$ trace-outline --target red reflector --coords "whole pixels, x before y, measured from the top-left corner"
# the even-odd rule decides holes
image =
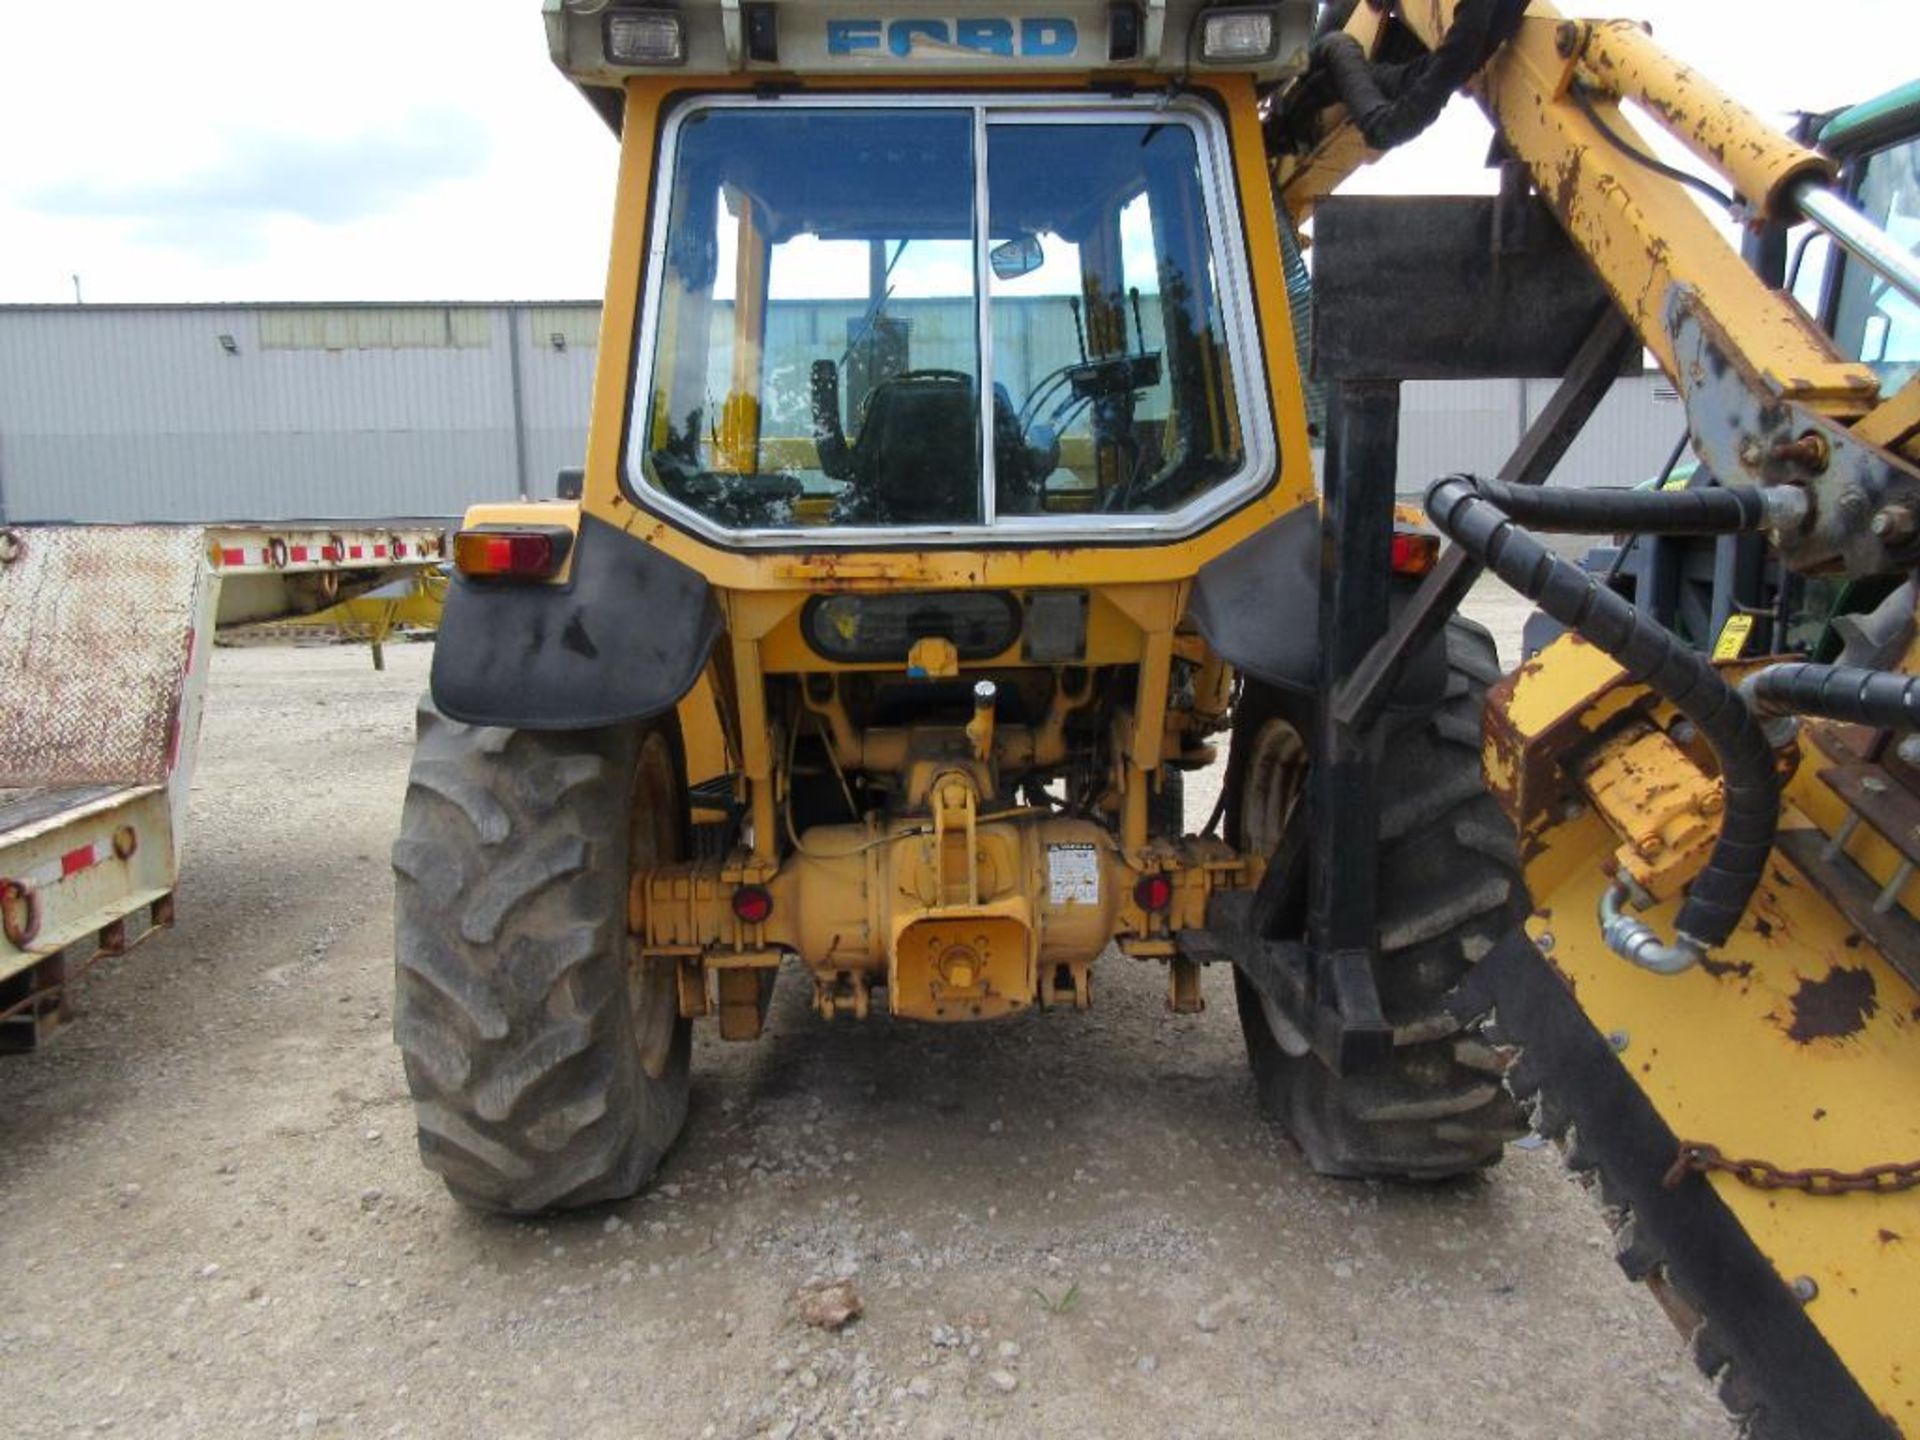
[[[731,901],[731,907],[736,917],[745,922],[755,924],[761,923],[768,919],[773,908],[773,899],[769,891],[762,886],[750,885],[741,887],[734,892]]]
[[[547,579],[558,571],[570,537],[564,529],[542,530],[473,530],[460,532],[455,536],[454,559],[456,568],[466,576],[532,579]]]
[[[1424,575],[1434,567],[1439,549],[1439,536],[1422,533],[1397,532],[1392,536],[1391,567],[1396,574]]]
[[[1143,910],[1151,914],[1161,913],[1170,907],[1174,891],[1173,879],[1163,872],[1142,877],[1135,885],[1133,893],[1136,904]]]

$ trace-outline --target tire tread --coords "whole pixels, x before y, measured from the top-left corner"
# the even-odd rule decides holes
[[[1478,1016],[1456,1016],[1449,1007],[1459,982],[1499,936],[1525,913],[1526,901],[1514,831],[1484,785],[1479,741],[1486,686],[1501,673],[1490,634],[1457,616],[1447,627],[1449,680],[1439,704],[1423,715],[1401,716],[1381,766],[1380,949],[1376,980],[1384,1011],[1395,1030],[1395,1052],[1383,1068],[1364,1074],[1338,1078],[1315,1058],[1292,1059],[1282,1054],[1267,1028],[1257,994],[1236,974],[1243,1028],[1262,1102],[1282,1121],[1317,1172],[1339,1176],[1434,1180],[1478,1170],[1499,1161],[1507,1142],[1525,1130],[1517,1106],[1500,1081],[1504,1055],[1483,1038]],[[1263,716],[1257,703],[1237,733],[1249,733]]]
[[[396,876],[396,992],[394,1031],[416,1110],[422,1159],[462,1202],[483,1210],[522,1214],[628,1195],[651,1175],[684,1121],[687,1093],[688,1022],[680,1021],[665,1073],[656,1080],[640,1066],[629,1008],[625,908],[629,792],[626,783],[646,731],[528,732],[466,726],[440,715],[428,700],[420,707],[418,742],[393,860]]]

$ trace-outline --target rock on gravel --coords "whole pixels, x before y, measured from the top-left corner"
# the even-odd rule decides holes
[[[863,1304],[850,1281],[836,1281],[803,1286],[796,1292],[795,1299],[800,1318],[808,1325],[828,1331],[838,1331],[862,1314]]]

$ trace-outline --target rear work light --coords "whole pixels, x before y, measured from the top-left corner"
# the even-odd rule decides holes
[[[560,526],[482,528],[459,531],[454,537],[454,565],[462,576],[478,579],[545,580],[557,575],[571,548],[572,532],[562,525]]]
[[[684,64],[686,58],[682,17],[672,10],[610,10],[604,18],[604,47],[607,60],[612,64],[630,66],[668,66]]]
[[[1236,8],[1209,11],[1202,15],[1201,58],[1207,64],[1251,64],[1271,60],[1278,54],[1279,30],[1274,12],[1270,9]]]
[[[1431,534],[1395,531],[1392,538],[1391,567],[1395,574],[1419,576],[1427,574],[1436,563],[1439,547],[1439,536]]]

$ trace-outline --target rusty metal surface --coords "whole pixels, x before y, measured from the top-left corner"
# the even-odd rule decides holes
[[[1522,1066],[1548,1067],[1553,1125],[1573,1124],[1584,1154],[1599,1157],[1610,1197],[1630,1196],[1637,1235],[1656,1235],[1661,1256],[1722,1344],[1748,1350],[1737,1364],[1763,1382],[1768,1404],[1796,1405],[1826,1374],[1863,1391],[1870,1413],[1910,1414],[1912,1331],[1907,1322],[1920,1254],[1888,1237],[1920,1234],[1920,1190],[1891,1185],[1920,1150],[1920,1027],[1914,1024],[1915,994],[1874,940],[1827,902],[1795,856],[1794,837],[1824,840],[1822,819],[1795,810],[1798,795],[1818,792],[1836,814],[1841,805],[1809,772],[1791,795],[1783,841],[1741,926],[1720,951],[1685,975],[1659,976],[1624,963],[1597,936],[1591,917],[1607,879],[1597,861],[1614,846],[1612,829],[1590,810],[1547,831],[1525,872],[1536,909],[1527,931],[1552,942],[1523,996],[1495,993],[1502,1029],[1522,1050]],[[1779,1330],[1756,1323],[1760,1302],[1801,1276],[1814,1300],[1792,1307],[1818,1332],[1768,1350]],[[1684,1141],[1706,1162],[1709,1143],[1729,1162],[1670,1191],[1662,1186]],[[1544,1001],[1574,1011],[1591,1043],[1568,1064],[1572,1034],[1535,1007]],[[1767,1432],[1819,1436],[1877,1432],[1831,1425]],[[1648,914],[1650,924],[1670,926],[1674,905],[1667,901]],[[1742,1266],[1755,1278],[1736,1285]]]
[[[1626,841],[1616,853],[1617,865],[1642,889],[1658,899],[1676,895],[1701,872],[1717,838],[1717,819],[1725,805],[1723,781],[1705,774],[1666,732],[1647,723],[1627,726],[1597,750],[1581,758],[1576,767],[1584,790],[1607,822]]]
[[[1845,853],[1828,854],[1828,837],[1814,829],[1801,829],[1785,832],[1777,841],[1780,850],[1800,865],[1819,891],[1870,941],[1887,962],[1920,991],[1920,926],[1898,905],[1883,911],[1874,907],[1883,887]]]
[[[24,789],[0,789],[0,836],[7,836],[16,830],[64,815],[69,811],[121,792],[122,787],[110,784],[64,787],[39,787]]]
[[[1566,54],[1577,57],[1602,84],[1634,99],[1705,164],[1721,171],[1769,219],[1789,223],[1797,218],[1791,191],[1798,182],[1812,177],[1831,184],[1837,172],[1833,160],[1789,139],[1699,71],[1663,51],[1642,24],[1629,20],[1573,22],[1573,35],[1555,37]]]
[[[1873,763],[1857,763],[1820,768],[1816,775],[1844,801],[1850,810],[1855,811],[1909,862],[1920,866],[1920,799],[1896,781],[1887,768]]]
[[[1894,1194],[1920,1187],[1920,1161],[1885,1162],[1849,1170],[1818,1166],[1791,1168],[1765,1159],[1725,1157],[1716,1145],[1683,1139],[1674,1163],[1662,1181],[1667,1188],[1677,1188],[1689,1173],[1725,1173],[1744,1184],[1763,1190],[1789,1189],[1820,1196],[1859,1194]]]
[[[204,531],[198,527],[20,528],[6,533],[17,537],[12,561],[0,564],[0,787],[154,783],[165,779],[181,700],[198,573],[204,559]]]

